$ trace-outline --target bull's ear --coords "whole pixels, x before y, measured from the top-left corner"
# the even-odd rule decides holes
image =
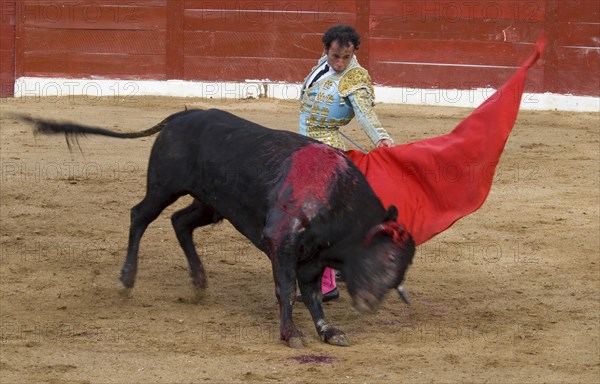
[[[397,219],[398,214],[398,210],[394,205],[390,205],[387,209],[386,214],[384,221],[396,221]]]

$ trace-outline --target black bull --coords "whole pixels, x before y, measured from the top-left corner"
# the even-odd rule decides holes
[[[20,117],[36,126],[37,133],[65,133],[69,147],[79,135],[92,134],[122,138],[132,138],[148,136],[160,131],[152,148],[148,168],[146,197],[131,210],[131,222],[127,255],[119,279],[128,290],[133,287],[136,275],[140,240],[148,225],[168,206],[184,195],[193,195],[194,203],[172,215],[172,224],[188,262],[194,287],[200,291],[207,286],[205,270],[194,246],[192,233],[195,228],[227,219],[232,225],[270,258],[280,310],[280,337],[292,347],[302,347],[301,334],[293,323],[292,308],[296,299],[296,281],[321,339],[330,344],[347,345],[348,341],[344,333],[330,325],[325,319],[321,303],[321,276],[326,265],[343,271],[354,307],[361,311],[375,310],[387,292],[401,284],[415,252],[415,246],[411,236],[396,222],[397,210],[392,206],[386,210],[362,174],[342,152],[295,133],[269,129],[220,110],[186,110],[172,115],[146,131],[131,133],[119,133],[99,128]]]

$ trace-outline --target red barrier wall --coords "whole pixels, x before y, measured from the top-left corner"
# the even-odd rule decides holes
[[[596,0],[533,0],[459,1],[437,0],[248,1],[154,0],[2,0],[2,89],[8,89],[15,76],[65,77],[70,78],[173,79],[216,81],[238,81],[262,79],[300,83],[323,51],[320,40],[323,31],[331,25],[342,22],[355,25],[364,39],[357,55],[377,85],[420,88],[465,89],[499,86],[531,52],[538,36],[545,32],[550,40],[543,59],[530,73],[527,91],[600,96],[600,2]],[[13,42],[16,61],[11,61],[10,52]]]
[[[7,97],[13,95],[15,78],[15,0],[0,0],[0,97]]]

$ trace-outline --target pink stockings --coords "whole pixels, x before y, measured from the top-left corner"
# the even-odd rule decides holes
[[[322,294],[324,294],[328,293],[334,289],[336,288],[335,271],[334,269],[327,267],[326,267],[322,276]]]

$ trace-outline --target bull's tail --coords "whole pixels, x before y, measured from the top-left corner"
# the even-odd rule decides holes
[[[78,139],[80,136],[95,135],[126,139],[150,136],[159,132],[166,126],[171,116],[167,118],[150,128],[142,131],[126,133],[122,133],[113,131],[98,127],[87,126],[73,123],[62,123],[50,120],[38,119],[22,114],[18,114],[13,116],[20,120],[34,125],[34,133],[47,134],[64,134],[69,149],[71,149],[73,144],[77,144],[79,147]]]

